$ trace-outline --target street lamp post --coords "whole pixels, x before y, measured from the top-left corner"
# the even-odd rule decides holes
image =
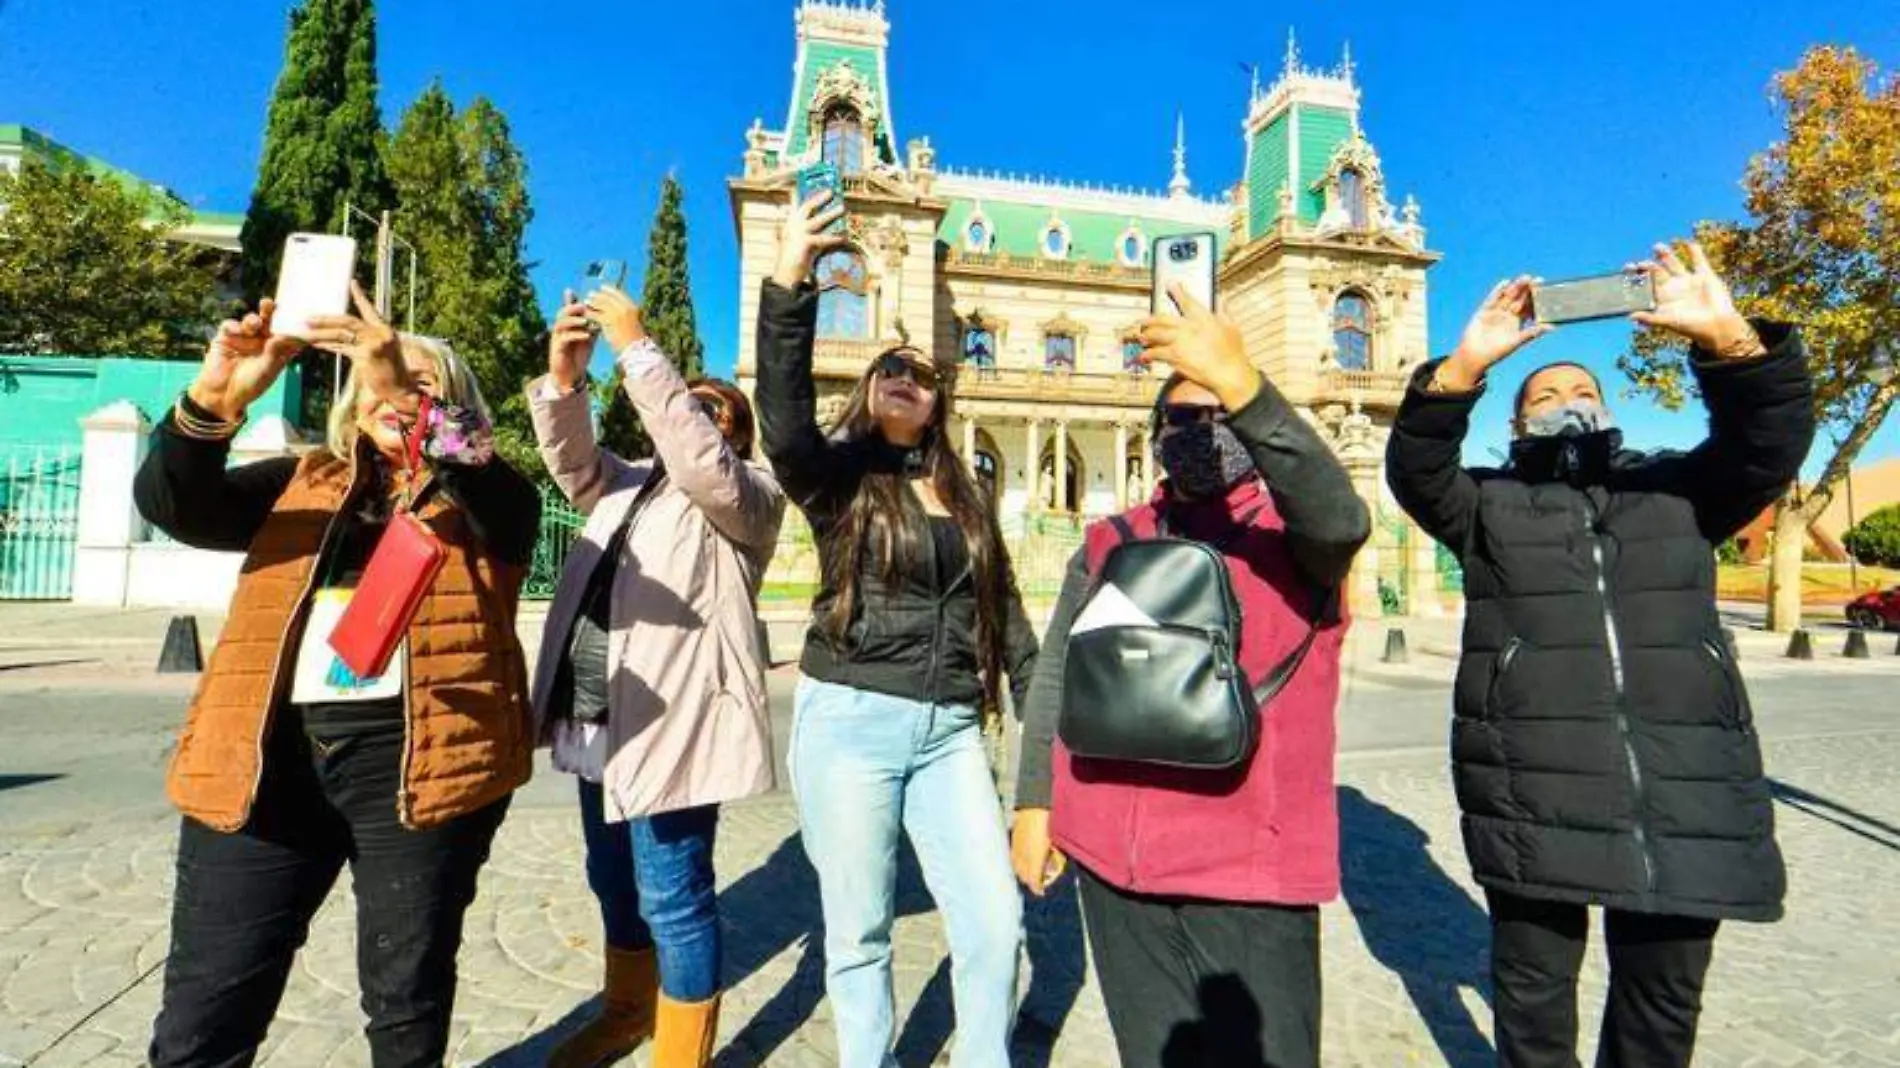
[[[1894,358],[1894,341],[1890,337],[1876,346],[1866,377],[1868,381],[1877,390],[1887,385],[1895,375]],[[1852,532],[1857,523],[1854,492],[1854,474],[1851,464],[1846,474],[1847,532]],[[1850,547],[1847,551],[1850,567],[1850,599],[1859,597],[1858,574],[1858,557]]]

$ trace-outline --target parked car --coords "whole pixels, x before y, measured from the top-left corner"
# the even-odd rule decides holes
[[[1846,618],[1850,625],[1860,629],[1877,630],[1900,630],[1900,585],[1886,590],[1870,592],[1851,602],[1845,609]]]

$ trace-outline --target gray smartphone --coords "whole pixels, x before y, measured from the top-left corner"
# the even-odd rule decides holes
[[[1551,325],[1625,317],[1633,312],[1655,310],[1656,300],[1652,278],[1643,272],[1623,272],[1615,274],[1576,279],[1536,285],[1532,291],[1533,313],[1537,323]]]
[[[822,161],[802,169],[797,176],[797,198],[802,205],[820,192],[828,192],[836,196],[841,195],[839,170],[834,164]],[[845,218],[841,217],[828,226],[824,232],[832,234],[844,232],[846,225]]]
[[[1210,309],[1215,307],[1217,269],[1215,235],[1211,233],[1188,233],[1157,238],[1153,243],[1151,258],[1151,313],[1156,314],[1181,314],[1167,291],[1174,282],[1181,283],[1189,295]]]

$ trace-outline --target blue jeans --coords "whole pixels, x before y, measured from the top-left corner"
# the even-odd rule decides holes
[[[826,978],[837,1033],[840,1068],[891,1068],[894,1015],[890,945],[900,831],[908,834],[946,925],[952,960],[952,982],[957,1028],[951,1063],[956,1068],[1009,1068],[1008,1045],[1016,1008],[1018,961],[1022,940],[1022,905],[1013,879],[999,797],[986,759],[976,711],[965,706],[936,706],[801,678],[796,697],[791,769],[805,848],[819,876],[825,930]]]
[[[719,809],[711,805],[666,812],[613,824],[604,819],[602,786],[580,779],[579,787],[589,884],[600,904],[608,946],[622,950],[655,949],[662,992],[677,1002],[702,1002],[720,992],[722,944],[712,856]]]

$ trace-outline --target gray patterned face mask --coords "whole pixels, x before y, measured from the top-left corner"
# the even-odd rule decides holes
[[[1555,408],[1544,411],[1523,420],[1523,436],[1534,438],[1574,437],[1614,429],[1616,425],[1613,416],[1601,402],[1592,400],[1573,400]]]
[[[1206,422],[1167,430],[1156,439],[1154,450],[1156,459],[1177,494],[1187,499],[1203,499],[1223,496],[1229,489],[1253,475],[1256,468],[1245,447],[1225,423]]]

